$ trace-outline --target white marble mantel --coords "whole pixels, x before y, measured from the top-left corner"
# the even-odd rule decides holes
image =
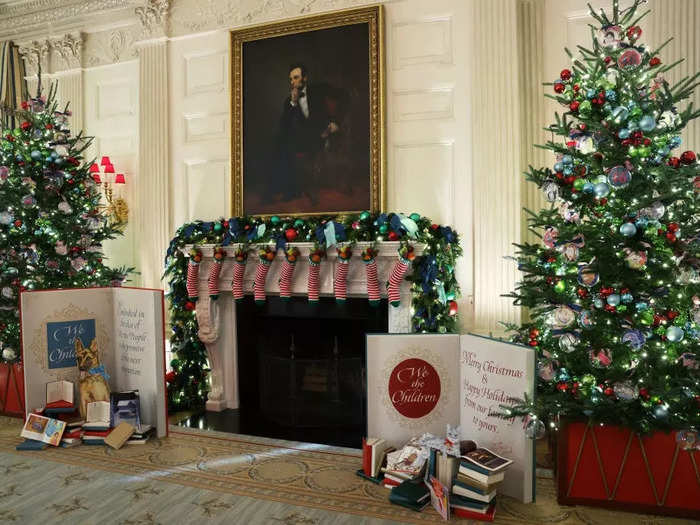
[[[209,269],[213,261],[214,245],[197,245],[202,254],[199,272],[199,299],[197,303],[197,319],[209,320],[212,328],[208,334],[199,334],[207,349],[211,368],[211,390],[206,406],[207,410],[220,411],[229,408],[239,408],[237,356],[236,309],[231,293],[231,285],[234,261],[233,255],[240,245],[233,244],[224,248],[228,254],[224,260],[219,280],[221,292],[217,300],[209,300],[208,287]],[[347,297],[367,297],[366,289],[365,266],[361,259],[361,251],[372,243],[359,242],[354,245],[347,277]],[[409,333],[411,329],[411,302],[410,283],[403,281],[401,288],[401,304],[397,307],[388,306],[388,325],[390,333]],[[386,298],[385,284],[398,257],[399,242],[388,241],[375,244],[378,254],[376,258],[381,295]],[[307,296],[308,256],[314,246],[311,242],[288,243],[288,247],[296,246],[301,251],[293,276],[292,287],[295,296]],[[337,259],[334,247],[328,251],[328,258],[320,264],[320,296],[330,297],[334,296],[333,279]],[[279,273],[285,256],[279,250],[266,278],[266,292],[267,296],[279,294]],[[258,245],[251,244],[244,277],[244,292],[252,295],[255,271],[258,261],[257,253]],[[416,255],[422,255],[424,246],[417,243],[414,248]],[[189,244],[181,250],[187,254],[193,247]]]

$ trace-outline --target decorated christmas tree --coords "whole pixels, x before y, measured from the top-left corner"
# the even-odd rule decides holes
[[[128,271],[124,269],[110,269],[103,264],[102,242],[119,234],[119,225],[110,221],[100,203],[99,187],[92,178],[82,156],[91,140],[81,135],[71,136],[67,122],[70,115],[67,109],[59,110],[52,89],[47,97],[38,96],[23,103],[14,120],[21,124],[15,130],[4,130],[0,139],[0,344],[2,360],[12,362],[19,360],[19,294],[21,289],[39,289],[120,285]]]
[[[700,429],[700,400],[698,362],[700,341],[699,216],[697,202],[700,180],[696,153],[681,147],[681,130],[700,113],[684,101],[692,94],[698,75],[687,78],[670,87],[663,74],[678,63],[665,65],[658,54],[665,44],[652,51],[641,43],[639,22],[646,14],[637,11],[642,0],[635,0],[629,9],[621,10],[615,1],[611,14],[590,12],[598,25],[592,27],[592,47],[579,47],[580,54],[552,85],[554,99],[565,108],[550,128],[554,138],[544,146],[557,156],[552,168],[530,169],[526,177],[540,187],[552,205],[529,218],[530,227],[541,237],[543,243],[518,245],[517,261],[524,276],[512,295],[516,304],[529,308],[530,321],[521,326],[512,326],[520,340],[536,349],[538,358],[537,397],[510,408],[510,414],[531,416],[526,431],[534,438],[544,433],[545,423],[557,428],[559,417],[622,425],[644,432],[673,429]]]

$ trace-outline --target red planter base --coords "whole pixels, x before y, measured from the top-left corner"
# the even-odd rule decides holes
[[[586,423],[566,423],[559,431],[557,461],[558,500],[560,504],[570,505],[579,504],[638,512],[695,518],[700,517],[700,452],[682,450],[675,440],[675,432],[667,434],[660,432],[641,437],[627,428],[612,426],[596,426]]]
[[[0,414],[24,417],[24,384],[23,365],[20,363],[0,363]]]

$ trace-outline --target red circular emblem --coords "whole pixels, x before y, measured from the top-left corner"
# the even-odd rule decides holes
[[[389,397],[395,409],[402,415],[409,418],[420,418],[430,413],[438,403],[441,391],[441,387],[439,375],[432,365],[420,358],[412,358],[400,362],[392,371],[389,379],[388,390]]]

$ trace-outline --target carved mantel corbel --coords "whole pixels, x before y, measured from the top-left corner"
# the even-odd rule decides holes
[[[48,40],[35,40],[30,42],[24,43],[18,45],[18,52],[25,62],[26,72],[28,76],[34,76],[38,74],[40,65],[42,72],[48,72],[49,66],[49,56],[50,44]]]
[[[70,70],[82,67],[82,59],[83,39],[81,34],[71,34],[69,33],[60,38],[52,39],[50,42],[51,48],[55,51],[55,55],[59,60],[59,66],[58,70]]]

